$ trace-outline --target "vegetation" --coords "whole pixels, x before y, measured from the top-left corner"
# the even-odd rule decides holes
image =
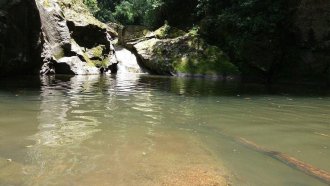
[[[270,83],[275,79],[282,77],[289,77],[293,68],[300,68],[308,74],[308,67],[301,67],[300,61],[303,61],[298,51],[300,46],[301,36],[297,34],[299,30],[294,25],[294,15],[300,1],[296,0],[216,0],[159,0],[84,0],[96,17],[105,22],[110,21],[118,22],[126,25],[130,24],[143,25],[147,26],[153,29],[159,28],[166,20],[170,25],[186,31],[193,30],[195,34],[201,37],[211,44],[217,46],[229,56],[230,61],[234,62],[242,74],[247,77],[254,76],[261,78]],[[302,46],[314,51],[321,47],[323,52],[330,49],[329,45],[315,45],[315,36],[313,30],[309,34],[308,41],[301,41],[308,43]],[[323,62],[320,66],[323,68],[313,72],[313,76],[326,77],[330,77],[330,71],[327,64]]]
[[[216,44],[226,51],[230,55],[231,59],[235,61],[243,73],[259,74],[270,83],[283,65],[285,58],[289,57],[287,52],[290,52],[290,45],[293,41],[290,37],[291,29],[290,17],[292,12],[290,2],[285,0],[248,0],[228,1],[204,0],[199,5],[199,14],[203,17],[202,24],[203,30],[201,34],[210,42]],[[294,61],[294,58],[288,59]]]

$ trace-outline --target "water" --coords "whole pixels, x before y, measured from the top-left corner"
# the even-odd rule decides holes
[[[282,152],[329,172],[330,168],[330,97],[328,92],[293,88],[282,90],[277,90],[274,94],[270,94],[260,86],[243,87],[234,83],[224,83],[209,79],[191,79],[160,77],[145,75],[124,74],[116,76],[62,76],[39,78],[0,79],[0,185],[199,185],[219,185],[228,183],[235,185],[262,186],[266,185],[315,186],[326,184],[265,155],[245,147],[236,141],[236,137],[242,137],[268,149]]]
[[[125,75],[129,75],[132,73],[138,74],[142,74],[146,71],[138,64],[138,60],[136,56],[130,51],[120,46],[116,46],[115,49],[116,53],[115,54],[118,61],[118,74],[123,76]]]

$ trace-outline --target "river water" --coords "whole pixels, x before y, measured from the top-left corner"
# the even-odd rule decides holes
[[[131,74],[124,74],[116,76],[56,76],[37,78],[0,79],[0,185],[226,185],[277,186],[281,185],[300,186],[328,185],[267,155],[240,144],[235,138],[244,138],[264,148],[284,153],[326,171],[330,172],[330,94],[322,90],[293,88],[279,89],[270,94],[261,86],[244,86],[234,83],[226,83],[210,79],[190,79]]]

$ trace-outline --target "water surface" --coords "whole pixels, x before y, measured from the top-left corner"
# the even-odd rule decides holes
[[[187,175],[192,172],[206,174],[210,173],[210,177],[218,176],[229,180],[232,185],[251,185],[255,186],[272,185],[327,185],[318,180],[288,166],[268,156],[245,147],[238,143],[235,138],[242,137],[268,149],[285,153],[326,171],[330,171],[330,98],[328,92],[293,88],[279,89],[271,93],[261,86],[242,86],[236,83],[226,83],[210,79],[188,79],[129,74],[120,74],[116,76],[62,76],[38,78],[0,79],[0,185],[181,185],[189,182],[181,179],[196,177]]]

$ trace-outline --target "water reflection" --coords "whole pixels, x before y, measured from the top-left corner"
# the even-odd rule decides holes
[[[63,81],[54,83],[56,77],[43,77],[42,82],[41,97],[42,101],[40,106],[39,125],[39,132],[34,136],[40,145],[53,146],[61,146],[65,145],[78,144],[92,135],[99,130],[97,127],[100,123],[94,115],[94,113],[102,110],[102,108],[97,108],[97,107],[89,109],[86,105],[93,104],[94,99],[90,99],[91,97],[83,93],[89,92],[94,83],[98,81],[98,77],[90,76],[74,76],[68,82]]]
[[[29,179],[25,181],[32,184],[50,184],[54,182],[61,183],[58,179],[66,177],[68,175],[83,175],[101,167],[99,163],[105,155],[102,147],[87,146],[86,143],[106,144],[106,143],[115,144],[115,148],[111,151],[114,166],[119,166],[124,161],[128,161],[121,157],[132,148],[130,143],[132,139],[132,128],[137,125],[144,126],[138,134],[149,136],[154,135],[154,127],[160,123],[161,116],[159,106],[155,105],[152,97],[151,90],[139,87],[139,75],[135,74],[125,74],[127,75],[109,76],[76,76],[72,77],[66,76],[54,76],[44,77],[41,79],[40,108],[38,132],[30,138],[35,141],[35,144],[28,147],[28,156],[29,162],[34,166],[30,166],[23,168]],[[154,143],[150,137],[147,137],[142,140],[143,146],[140,153],[146,153],[152,150]],[[97,141],[89,140],[95,137],[99,134],[105,134],[111,136],[107,138],[108,142],[103,139]],[[129,114],[135,113],[136,117],[135,123]],[[124,176],[126,174],[124,170],[120,173]],[[101,132],[103,129],[110,130]]]
[[[96,86],[101,90],[94,94],[95,88],[92,87],[101,82],[98,76],[86,76],[64,77],[57,80],[54,76],[42,77],[41,97],[38,132],[30,138],[35,139],[35,145],[31,146],[28,150],[30,161],[34,166],[23,170],[32,177],[31,184],[51,184],[57,178],[69,174],[73,174],[74,168],[78,164],[83,163],[81,158],[82,154],[79,150],[79,145],[100,131],[98,127],[100,123],[97,117],[97,113],[103,112],[103,106],[97,100],[99,94],[102,94],[103,86]],[[93,91],[93,95],[89,94]]]
[[[219,160],[226,160],[226,165],[233,168],[247,182],[257,185],[265,185],[253,175],[261,175],[269,177],[263,181],[280,185],[283,176],[291,175],[286,180],[302,183],[314,183],[313,179],[295,172],[280,163],[271,161],[266,157],[243,148],[218,134],[223,132],[229,135],[245,137],[263,146],[284,152],[322,168],[328,170],[328,165],[324,164],[328,159],[329,152],[328,147],[329,121],[329,99],[313,97],[304,99],[300,97],[261,95],[266,93],[256,85],[257,93],[249,95],[239,84],[203,79],[172,78],[134,74],[120,73],[116,76],[52,76],[41,79],[41,91],[26,92],[39,98],[22,104],[34,104],[37,109],[30,112],[38,115],[38,125],[27,125],[38,131],[26,141],[34,140],[34,144],[29,144],[20,152],[25,159],[26,164],[19,166],[17,175],[23,175],[24,184],[31,185],[162,185],[164,177],[170,178],[180,170],[194,170],[203,167],[203,172],[212,172],[213,168],[220,170],[226,169]],[[15,134],[21,134],[16,130],[8,128]],[[306,147],[302,142],[313,144]],[[0,170],[0,186],[2,181]],[[270,170],[266,167],[276,167]]]

